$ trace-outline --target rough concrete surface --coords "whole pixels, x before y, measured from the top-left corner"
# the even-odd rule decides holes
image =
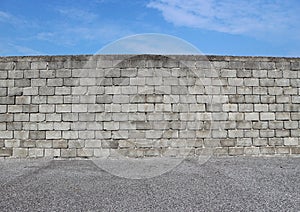
[[[127,179],[110,174],[99,167],[92,160],[47,160],[43,159],[21,160],[0,160],[0,211],[298,211],[300,207],[300,158],[280,157],[215,157],[200,165],[197,160],[191,159],[186,160],[170,171],[156,177],[141,179]]]

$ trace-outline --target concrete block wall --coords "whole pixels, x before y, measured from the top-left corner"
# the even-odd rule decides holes
[[[79,56],[56,56],[0,57],[0,157],[65,157],[140,157],[201,155],[207,152],[217,155],[300,155],[300,58],[242,57],[178,55],[163,56],[157,55],[83,55]]]

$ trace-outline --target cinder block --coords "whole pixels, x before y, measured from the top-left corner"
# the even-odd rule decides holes
[[[241,112],[253,112],[254,111],[253,108],[253,104],[238,104],[238,111]]]
[[[110,154],[110,150],[108,149],[94,149],[94,157],[99,158],[108,158]]]
[[[291,150],[290,152],[290,147],[276,147],[275,152],[276,150],[276,154],[285,155],[286,155],[290,154]]]
[[[18,139],[22,140],[29,139],[29,131],[14,131],[14,136],[13,134],[14,139]]]
[[[237,71],[234,69],[222,69],[220,73],[221,73],[221,77],[236,77]]]
[[[61,149],[60,152],[62,158],[72,158],[76,157],[76,149]]]
[[[282,78],[283,76],[283,71],[281,70],[268,70],[268,78]]]
[[[7,79],[8,75],[8,71],[6,70],[0,69],[0,79]]]
[[[236,139],[221,139],[220,142],[222,147],[231,147],[235,146],[236,142]]]
[[[254,104],[254,111],[261,112],[267,112],[269,109],[269,105],[267,104]]]
[[[29,148],[28,151],[28,156],[31,158],[39,158],[44,157],[44,149],[38,148]]]
[[[0,97],[0,105],[13,105],[15,103],[14,99],[15,97]],[[17,98],[19,99],[20,98],[16,97]]]
[[[11,124],[9,123],[13,122],[13,114],[0,114],[0,122],[7,122],[7,124]]]
[[[13,137],[13,131],[0,131],[0,139],[12,139]]]
[[[61,155],[61,150],[59,149],[45,149],[44,152],[44,154],[46,158],[53,158],[60,157]]]
[[[79,86],[79,78],[63,78],[63,86],[68,86],[66,87],[71,86]]]
[[[267,78],[267,70],[263,70],[255,69],[257,70],[252,70],[252,73],[253,77],[258,78]]]
[[[56,105],[56,107],[55,111],[58,113],[70,113],[72,110],[72,105],[70,104],[63,104],[61,105]]]
[[[40,78],[44,79],[45,78],[55,78],[55,70],[40,70]]]
[[[269,128],[272,129],[282,129],[283,127],[283,121],[270,121],[269,124]]]
[[[12,156],[12,148],[5,148],[1,147],[0,150],[0,157],[8,157]]]
[[[101,140],[94,140],[88,139],[90,140],[86,140],[85,143],[85,147],[88,148],[100,148],[101,146]]]
[[[51,140],[37,140],[36,143],[36,147],[39,148],[52,148],[53,146],[53,141]]]
[[[79,121],[82,122],[94,122],[95,120],[95,114],[93,113],[79,113]]]
[[[169,84],[165,84],[166,82],[164,81],[163,83],[163,78],[161,77],[157,77],[151,76],[153,77],[146,77],[145,80],[145,84],[148,85],[152,86],[157,85],[155,86],[160,85],[164,85],[162,84],[166,85],[170,85]]]
[[[269,138],[268,140],[268,144],[271,146],[283,146],[284,144],[283,138]]]
[[[55,95],[67,95],[71,94],[71,87],[55,87]]]
[[[20,143],[20,147],[31,148],[37,147],[36,146],[36,141],[34,140],[21,140]]]
[[[61,131],[46,131],[46,139],[61,139],[62,138]]]
[[[24,70],[26,69],[29,70],[31,66],[31,62],[27,61],[17,61],[16,64],[15,68],[17,69]]]
[[[85,96],[80,96],[80,98],[79,103],[84,104],[95,104],[96,102],[96,95],[83,95]]]
[[[130,83],[130,78],[126,77],[122,77],[118,78],[113,78],[113,85],[120,85],[124,86],[125,85],[129,85]]]
[[[33,140],[37,140],[46,139],[46,132],[44,131],[29,131],[29,138]]]
[[[31,96],[32,100],[32,104],[46,104],[47,102],[47,96]],[[29,97],[27,105],[28,104],[30,104],[30,99]]]
[[[112,103],[113,95],[109,95],[103,94],[105,95],[97,95],[96,98],[96,103],[101,104],[107,104]]]
[[[72,69],[60,69],[56,70],[56,77],[59,78],[67,78],[71,77],[71,73],[72,75],[71,70]]]
[[[188,94],[188,87],[186,86],[182,86],[172,85],[171,88],[171,93],[177,95],[184,95]]]
[[[284,138],[284,145],[287,146],[295,146],[299,145],[299,138],[294,138],[290,137],[288,138]]]
[[[119,141],[117,140],[101,140],[101,147],[104,149],[118,149],[119,145]]]
[[[228,137],[231,138],[240,138],[244,136],[244,134],[243,130],[228,130]]]
[[[74,140],[68,140],[68,148],[74,149],[75,147],[75,149],[84,148],[85,146],[85,142],[84,140],[80,140],[76,139]]]
[[[48,65],[48,62],[40,61],[34,62],[36,61],[32,62],[31,63],[31,69],[47,69]]]
[[[163,135],[163,131],[159,130],[147,130],[146,133],[146,138],[149,139],[157,139],[162,137]]]
[[[16,147],[20,147],[21,145],[19,144],[21,144],[20,140],[4,140],[4,146],[9,148]]]
[[[228,147],[218,147],[214,149],[213,155],[218,156],[228,156],[229,152]]]
[[[63,96],[47,96],[47,103],[50,104],[63,104]]]
[[[33,122],[40,122],[45,121],[46,116],[44,115],[46,114],[36,113],[32,113],[34,114],[30,114],[30,121]]]
[[[244,150],[245,155],[259,155],[260,153],[260,148],[258,147],[245,147]]]
[[[104,129],[107,130],[119,130],[119,122],[104,122]]]
[[[253,138],[253,145],[256,146],[267,146],[268,142],[268,139],[266,138]]]
[[[284,128],[287,129],[298,129],[299,126],[298,121],[284,121]]]
[[[6,107],[4,108],[8,107],[8,112],[11,113],[18,113],[22,112],[23,106],[21,105],[11,105],[5,106],[7,105],[1,105],[1,107]]]
[[[290,130],[280,129],[276,129],[275,132],[275,136],[278,137],[289,137],[290,135]]]
[[[93,86],[97,84],[96,82],[96,78],[80,78],[79,80],[79,84],[82,86]]]
[[[28,148],[13,148],[13,152],[12,156],[18,158],[26,158],[28,155]]]
[[[300,62],[296,61],[298,62],[291,62],[291,70],[300,70]]]
[[[261,112],[260,115],[260,120],[264,121],[271,120],[275,120],[275,113],[267,112]]]
[[[300,153],[300,147],[291,147],[291,154],[295,154],[299,155]]]
[[[260,154],[267,155],[274,155],[275,153],[275,147],[260,147]]]
[[[14,117],[14,121],[20,121],[25,122],[29,121],[29,114],[15,114],[13,115]]]
[[[275,136],[275,131],[273,130],[260,130],[260,137],[263,138],[270,138]]]
[[[79,157],[92,157],[94,154],[94,150],[92,149],[83,148],[79,149],[76,149],[76,156]]]
[[[39,128],[37,128],[37,123],[31,122],[27,122],[23,123],[19,126],[21,127],[17,127],[17,129],[22,130],[22,129],[26,130],[35,131]],[[15,126],[12,126],[11,128],[13,131],[15,127],[16,128]],[[16,123],[20,123],[22,122],[14,122]],[[8,129],[10,129],[9,127]]]
[[[245,147],[252,146],[252,138],[237,138],[236,143],[237,146],[240,147]]]
[[[160,155],[160,153],[158,149],[146,149],[144,152],[144,156],[149,157],[156,157]]]
[[[87,112],[87,104],[72,104],[72,112],[81,113],[83,112]]]
[[[229,61],[229,68],[234,69],[243,69],[244,67],[244,63],[241,61]]]
[[[78,139],[79,138],[78,131],[62,131],[62,138],[65,139]]]
[[[95,132],[93,131],[79,131],[79,138],[82,139],[95,139]]]
[[[291,132],[291,136],[294,137],[300,137],[300,129],[293,129],[295,130],[290,130]]]
[[[138,93],[137,86],[121,86],[121,90],[122,94],[137,94]]]
[[[17,79],[23,78],[24,71],[22,70],[9,70],[8,73],[8,78]]]
[[[38,125],[38,130],[41,130],[39,131],[44,130],[53,130],[54,129],[53,126],[53,122],[44,122],[36,124]]]
[[[54,87],[40,87],[39,90],[39,95],[54,95],[54,91],[55,91]]]
[[[252,71],[250,70],[241,69],[243,70],[238,70],[237,73],[237,77],[240,78],[247,78],[251,77],[252,73]]]
[[[259,113],[245,113],[245,120],[248,121],[259,120]]]
[[[228,150],[228,154],[231,156],[243,155],[244,153],[244,147],[229,147]]]

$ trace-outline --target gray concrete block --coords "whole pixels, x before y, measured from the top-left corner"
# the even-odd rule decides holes
[[[46,95],[46,96],[50,95],[54,95],[55,91],[55,88],[53,87],[40,87],[39,90],[39,95]]]
[[[245,154],[244,153],[244,147],[229,147],[228,150],[228,154],[232,156],[241,155]]]
[[[37,140],[46,139],[46,132],[44,131],[29,131],[29,138],[33,140]]]
[[[28,151],[28,157],[31,158],[40,158],[44,157],[44,149],[40,148],[29,148]]]
[[[14,82],[14,86],[17,87],[22,88],[26,87],[30,87],[31,85],[31,80],[29,79],[15,79]]]
[[[28,148],[13,148],[13,151],[12,156],[16,158],[26,158],[28,155]]]
[[[245,155],[259,155],[260,153],[260,148],[258,147],[245,147],[244,150]]]
[[[299,138],[286,137],[285,139],[284,137],[284,145],[287,146],[295,146],[299,145]]]
[[[62,158],[72,158],[76,157],[76,149],[61,149],[60,152]]]
[[[31,69],[31,62],[25,61],[18,61],[16,64],[15,68],[18,69],[22,70],[26,70],[27,68],[27,70]]]
[[[0,150],[0,157],[8,157],[12,156],[12,148],[5,148],[1,147]]]
[[[253,138],[253,145],[256,146],[267,146],[268,142],[268,139],[266,138]]]

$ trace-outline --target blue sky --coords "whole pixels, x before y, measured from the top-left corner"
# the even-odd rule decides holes
[[[15,55],[53,55],[76,54],[93,54],[106,45],[123,37],[143,33],[163,33],[181,38],[192,44],[205,54],[221,55],[286,56],[300,57],[300,0],[294,0],[0,0],[0,56]]]

